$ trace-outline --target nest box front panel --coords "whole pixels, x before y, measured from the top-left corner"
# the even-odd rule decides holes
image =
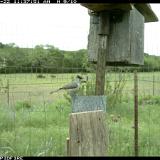
[[[139,65],[143,65],[144,45],[144,18],[139,11],[134,8],[133,10],[129,11],[125,11],[117,13],[115,12],[110,12],[110,30],[108,38],[108,51],[106,54],[106,64],[111,65],[119,64],[122,65],[130,65],[134,64]],[[93,62],[97,62],[98,48],[99,40],[100,36],[98,35],[99,23],[99,18],[98,14],[93,14],[95,15],[90,15],[90,30],[88,38],[88,55],[89,61]]]

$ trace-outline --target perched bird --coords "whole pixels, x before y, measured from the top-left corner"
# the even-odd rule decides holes
[[[69,93],[73,92],[71,93],[75,93],[76,92],[76,90],[77,92],[80,87],[81,83],[85,82],[85,80],[83,80],[83,77],[79,75],[77,75],[74,81],[70,83],[65,85],[62,87],[56,90],[50,92],[50,94],[52,94],[61,90],[67,90],[71,92]]]

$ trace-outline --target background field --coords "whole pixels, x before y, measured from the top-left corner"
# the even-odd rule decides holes
[[[0,126],[1,130],[0,135],[0,155],[11,156],[62,156],[66,155],[66,138],[70,135],[68,134],[69,122],[69,115],[71,112],[71,107],[70,98],[66,91],[61,91],[52,95],[49,94],[50,91],[54,90],[71,81],[75,77],[76,73],[68,74],[42,74],[44,78],[38,78],[38,74],[33,73],[27,74],[0,74]],[[120,73],[106,71],[106,80],[105,93],[107,96],[107,100],[106,124],[108,131],[108,155],[113,156],[130,156],[134,155],[134,129],[133,125],[134,119],[133,113],[134,109],[133,93],[134,89],[133,74],[132,72],[118,72]],[[160,124],[158,120],[160,113],[160,72],[138,72],[139,96],[139,149],[140,155],[147,156],[156,156],[160,155],[160,144],[159,140]],[[95,80],[95,73],[78,73],[81,75],[88,78],[87,84],[83,84],[79,92],[80,95],[90,95],[94,94]]]

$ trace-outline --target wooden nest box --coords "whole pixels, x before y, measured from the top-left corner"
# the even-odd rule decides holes
[[[98,47],[101,36],[99,35],[107,35],[107,39],[106,64],[109,65],[143,65],[144,63],[144,23],[151,22],[155,22],[159,20],[152,10],[149,4],[145,3],[139,3],[135,4],[127,3],[123,4],[123,3],[118,4],[118,3],[114,4],[112,3],[96,4],[82,3],[81,5],[89,9],[90,21],[90,27],[88,39],[88,58],[90,62],[97,63]],[[100,15],[102,13],[109,17],[109,22],[107,22],[108,26],[106,27],[103,26],[104,18],[102,23]]]

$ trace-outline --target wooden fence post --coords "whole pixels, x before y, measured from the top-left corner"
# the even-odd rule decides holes
[[[153,73],[153,97],[155,94],[155,75]]]
[[[67,156],[70,156],[70,142],[69,138],[66,139],[67,143]]]
[[[107,146],[107,136],[105,119],[105,115],[103,111],[99,110],[95,111],[83,112],[71,113],[70,116],[70,131],[69,129],[70,136],[69,141],[70,147],[69,145],[70,156],[106,156]]]
[[[9,97],[10,99],[9,91],[10,87],[9,89],[10,85],[9,87],[9,79],[7,79],[7,88],[6,86],[7,92],[7,98],[8,108],[10,104],[10,100]]]
[[[96,92],[95,90],[96,95],[104,95],[105,79],[105,71],[106,61],[106,57],[108,49],[108,43],[109,27],[109,13],[105,12],[100,12],[100,16],[99,29],[99,34],[98,38],[99,36],[98,55],[97,60],[96,77]]]
[[[138,82],[137,71],[134,71],[134,128],[135,132],[134,137],[134,146],[135,156],[138,156],[139,152],[138,143]]]

